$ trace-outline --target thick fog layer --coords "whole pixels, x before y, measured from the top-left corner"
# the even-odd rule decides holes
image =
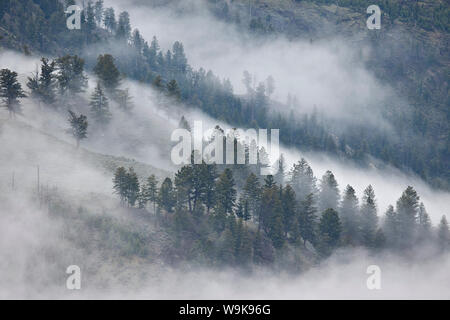
[[[212,119],[195,109],[172,105],[162,110],[155,102],[156,94],[149,86],[126,80],[121,85],[129,88],[135,107],[131,117],[114,110],[110,129],[99,135],[90,134],[79,150],[75,150],[74,142],[65,131],[68,127],[65,113],[52,113],[24,99],[24,115],[10,121],[5,110],[0,111],[0,290],[0,298],[97,298],[228,298],[232,299],[401,298],[450,298],[450,257],[434,258],[426,255],[427,249],[420,249],[415,260],[407,262],[389,255],[372,256],[363,251],[339,251],[320,265],[295,276],[273,271],[259,270],[250,275],[228,270],[171,269],[156,261],[127,260],[113,261],[72,243],[67,236],[68,228],[61,220],[49,217],[45,201],[40,198],[54,194],[68,205],[60,211],[77,211],[80,206],[97,214],[120,216],[118,200],[112,192],[112,166],[106,167],[104,162],[119,163],[117,159],[105,159],[101,154],[133,158],[141,162],[142,174],[156,173],[160,176],[173,174],[175,167],[170,160],[170,134],[177,126],[182,114],[190,122],[202,120],[205,130],[218,124],[225,128],[230,126]],[[329,111],[337,117],[346,117],[346,112],[360,106],[368,107],[392,94],[359,64],[355,65],[354,52],[339,42],[311,44],[299,42],[293,43],[283,39],[261,44],[244,41],[233,27],[214,20],[205,10],[195,9],[193,15],[180,17],[173,23],[167,22],[171,12],[130,5],[127,1],[104,2],[129,11],[133,25],[139,28],[147,40],[157,34],[163,48],[169,48],[175,39],[184,42],[189,61],[193,66],[211,68],[218,76],[230,78],[238,92],[244,92],[241,80],[243,70],[249,70],[260,81],[271,75],[275,77],[277,89],[274,98],[284,100],[288,93],[296,94],[305,111],[315,105]],[[310,162],[317,179],[327,170],[333,170],[341,190],[348,184],[352,185],[359,196],[368,184],[373,184],[377,196],[378,216],[382,215],[389,204],[394,204],[406,186],[411,185],[417,190],[435,225],[443,214],[449,214],[450,193],[433,190],[424,181],[394,169],[358,168],[350,163],[341,163],[324,155],[281,147],[289,165],[304,157]],[[26,79],[38,67],[39,57],[27,57],[11,52],[0,52],[0,68],[9,68],[19,73],[19,78],[24,88]],[[81,291],[71,292],[65,289],[65,268],[71,264],[80,264],[84,278]],[[369,265],[378,265],[381,270],[381,290],[369,290],[365,282],[369,276],[366,272]],[[87,100],[93,89],[96,80],[90,73],[89,88],[82,98]],[[134,218],[125,216],[126,222],[135,223]],[[382,125],[374,111],[376,125]],[[123,160],[125,165],[138,164]],[[39,167],[39,191],[37,181]]]

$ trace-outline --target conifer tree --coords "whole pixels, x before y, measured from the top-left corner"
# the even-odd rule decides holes
[[[131,28],[129,14],[127,11],[124,11],[119,14],[118,24],[116,34],[116,38],[123,41],[127,42],[129,40],[131,33]]]
[[[105,54],[98,56],[96,65],[95,65],[93,70],[99,79],[101,84],[107,91],[107,92],[115,97],[116,91],[120,84],[120,73],[115,65],[113,56],[109,54]]]
[[[127,173],[125,168],[123,167],[118,167],[115,172],[113,180],[113,188],[115,193],[119,195],[121,203],[123,206],[125,204],[127,195]]]
[[[421,241],[426,241],[431,240],[432,235],[432,231],[431,228],[432,228],[430,219],[425,207],[423,203],[421,202],[419,206],[418,213],[418,240]]]
[[[307,241],[312,244],[316,244],[316,235],[317,217],[316,215],[317,209],[315,205],[314,194],[310,193],[306,198],[306,199],[302,201],[299,209],[298,218],[299,230],[305,246]]]
[[[214,207],[216,203],[216,188],[217,170],[215,164],[202,164],[202,175],[201,173],[204,188],[204,192],[201,196],[202,201],[206,207],[208,216],[210,212],[210,209]]]
[[[343,198],[340,209],[340,216],[342,224],[342,238],[344,244],[353,245],[357,245],[359,241],[359,226],[360,218],[358,214],[358,200],[355,194],[355,190],[349,185],[347,185]]]
[[[295,191],[297,198],[298,202],[304,201],[307,196],[312,193],[316,193],[316,179],[311,168],[307,162],[303,157],[298,163],[294,164],[291,170],[289,183]]]
[[[407,188],[397,202],[398,225],[399,243],[400,247],[404,248],[408,248],[412,246],[416,236],[417,219],[418,213],[419,201],[419,197],[413,187],[409,186]]]
[[[319,251],[322,255],[326,256],[330,255],[335,248],[339,246],[341,234],[342,229],[340,220],[337,212],[331,208],[329,208],[323,212],[319,224]]]
[[[257,177],[254,173],[250,173],[245,183],[243,190],[243,196],[248,205],[249,216],[258,218],[259,211],[259,207],[261,196],[261,187],[259,181]]]
[[[176,203],[176,199],[174,195],[173,184],[171,179],[167,177],[163,182],[160,187],[160,189],[158,193],[158,206],[166,211],[171,214]]]
[[[15,113],[21,113],[21,107],[19,99],[20,98],[26,97],[25,93],[22,89],[21,85],[17,79],[18,74],[15,72],[8,69],[0,69],[0,98],[2,99],[3,105],[9,112],[10,119],[17,114]]]
[[[105,95],[99,83],[98,82],[94,92],[91,96],[90,103],[89,103],[91,107],[90,112],[91,116],[97,124],[103,127],[107,125],[110,121],[112,116],[109,110],[109,103],[108,99]]]
[[[104,11],[103,6],[103,0],[97,0],[94,5],[94,14],[96,23],[100,26],[102,21],[103,21],[103,15]]]
[[[139,196],[140,190],[140,184],[137,175],[132,167],[130,167],[127,173],[126,177],[127,187],[126,192],[126,196],[128,204],[130,207],[134,207]]]
[[[69,110],[69,117],[68,121],[71,127],[68,132],[75,138],[76,142],[76,147],[79,148],[79,145],[81,140],[86,138],[87,136],[87,132],[88,124],[87,117],[81,113],[78,117],[73,111]]]
[[[66,96],[67,94],[71,95],[75,95],[84,91],[87,86],[87,78],[84,72],[84,60],[75,55],[73,56],[68,55],[61,57],[56,60],[56,68],[57,72],[56,77],[61,95]]]
[[[105,25],[105,26],[109,32],[113,33],[116,31],[117,25],[116,19],[115,16],[115,12],[113,8],[108,8],[106,9],[105,9],[103,21]]]
[[[398,231],[399,227],[398,226],[398,217],[392,205],[390,205],[387,210],[385,214],[384,221],[383,229],[385,232],[386,240],[389,246],[392,247],[396,247],[398,243],[398,235],[399,237]]]
[[[236,195],[236,191],[232,171],[227,167],[219,177],[216,186],[216,195],[217,203],[216,205],[219,210],[222,210],[225,215],[233,213],[233,209],[235,205]]]
[[[323,176],[320,184],[319,203],[319,209],[321,212],[326,210],[330,208],[336,210],[338,206],[339,198],[339,191],[337,182],[332,172],[328,170]]]
[[[282,191],[282,199],[281,199],[283,211],[283,215],[282,220],[284,228],[284,234],[287,239],[287,237],[289,232],[294,232],[293,226],[297,216],[297,209],[296,196],[294,191],[290,185],[287,185]]]
[[[364,244],[368,247],[372,246],[374,241],[376,232],[378,228],[378,220],[376,203],[375,194],[373,189],[370,184],[365,190],[362,198],[361,213],[361,217],[362,239]]]

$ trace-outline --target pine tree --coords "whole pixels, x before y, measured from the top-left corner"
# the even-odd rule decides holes
[[[42,58],[41,72],[36,72],[33,77],[28,77],[27,87],[31,90],[31,94],[32,98],[37,99],[39,103],[43,103],[47,105],[53,105],[56,100],[55,87],[55,77],[54,73],[56,66],[55,61],[49,62],[49,60],[45,58]]]
[[[102,89],[98,82],[95,90],[91,97],[90,103],[89,103],[91,107],[90,112],[91,116],[97,124],[103,127],[107,125],[110,121],[112,116],[109,110],[109,102]]]
[[[81,140],[86,138],[87,136],[87,132],[88,124],[87,117],[81,113],[78,117],[73,111],[69,110],[69,117],[68,121],[71,127],[69,131],[75,139],[76,141],[76,147],[79,148],[79,145]]]
[[[144,186],[144,190],[145,196],[147,200],[153,203],[153,210],[155,214],[156,212],[156,206],[158,198],[158,191],[157,186],[158,182],[155,176],[156,175],[152,175],[148,177],[145,185]]]
[[[298,217],[298,221],[300,234],[303,240],[305,246],[307,241],[312,244],[316,244],[316,232],[317,218],[316,214],[317,210],[315,206],[314,195],[315,194],[311,193],[306,197],[306,199],[302,201],[299,210]]]
[[[21,107],[19,99],[20,98],[26,97],[25,93],[22,89],[21,84],[17,80],[17,73],[8,69],[0,69],[0,99],[1,97],[4,106],[9,112],[10,119],[17,114],[15,113],[21,113]]]
[[[101,84],[107,91],[111,95],[115,96],[117,88],[120,84],[120,73],[115,65],[113,56],[109,54],[105,54],[98,56],[96,65],[95,65],[93,70],[99,79]]]
[[[134,207],[139,196],[140,190],[140,184],[137,175],[132,167],[130,167],[126,176],[127,184],[126,198],[129,206]]]
[[[123,167],[118,167],[115,172],[113,180],[113,188],[115,193],[119,195],[120,199],[122,205],[124,205],[126,200],[127,194],[127,173],[125,168]]]
[[[431,240],[432,234],[432,228],[430,219],[428,214],[423,203],[421,202],[419,206],[418,213],[418,239],[420,242],[427,241]]]
[[[281,199],[283,211],[283,216],[282,220],[284,228],[284,234],[287,239],[287,237],[289,232],[294,232],[293,228],[297,215],[296,216],[297,210],[296,196],[294,191],[289,184],[282,191],[282,199]]]
[[[311,168],[307,162],[303,157],[297,164],[294,164],[291,170],[289,183],[295,191],[297,198],[298,202],[304,201],[307,196],[312,193],[316,193],[316,179]]]
[[[103,22],[103,0],[98,0],[95,2],[94,9],[94,14],[97,25],[99,25],[100,27],[102,20]]]
[[[376,203],[374,190],[370,184],[364,191],[362,200],[361,213],[361,223],[362,231],[363,243],[368,247],[372,246],[374,241],[376,232],[378,228],[378,220]]]
[[[399,229],[398,222],[398,217],[392,205],[390,205],[387,210],[385,214],[383,229],[385,231],[386,239],[387,242],[390,247],[396,247],[398,244],[398,227]]]
[[[131,28],[129,14],[127,11],[124,11],[119,14],[118,27],[117,25],[116,38],[118,39],[126,42],[129,40],[131,33]]]
[[[229,168],[226,168],[220,176],[216,184],[216,195],[217,203],[216,205],[217,209],[222,211],[225,215],[233,213],[233,209],[235,205],[236,196],[236,192],[235,185],[232,172]]]
[[[87,78],[84,73],[84,60],[75,55],[73,56],[67,55],[62,57],[61,57],[56,60],[56,67],[57,73],[56,77],[61,95],[75,95],[84,91],[87,86]]]
[[[277,184],[283,184],[284,182],[286,167],[285,160],[283,154],[281,154],[276,164],[276,172],[274,176],[274,179]]]
[[[158,206],[166,211],[171,214],[176,203],[176,199],[174,195],[172,180],[170,178],[166,178],[161,185],[158,194]]]
[[[257,177],[254,173],[250,173],[245,183],[243,190],[243,196],[248,205],[249,216],[258,218],[259,212],[259,208],[261,197],[261,187],[259,181]]]
[[[326,256],[330,255],[335,248],[339,246],[341,234],[342,229],[340,220],[337,212],[331,208],[329,208],[323,212],[319,224],[319,237],[320,241],[319,246],[319,250],[322,255]]]
[[[175,176],[174,183],[175,183],[177,202],[177,208],[184,209],[187,203],[188,207],[190,213],[192,213],[192,206],[191,199],[193,191],[193,171],[192,166],[186,165],[179,169]]]
[[[105,8],[104,16],[103,20],[106,28],[112,33],[116,31],[117,25],[116,19],[115,17],[115,13],[113,8],[107,8],[106,10]]]
[[[419,202],[419,197],[413,187],[409,186],[407,188],[397,202],[398,225],[399,241],[400,247],[404,248],[408,248],[412,246],[415,239],[416,233],[417,221]]]
[[[357,245],[359,241],[359,226],[360,218],[358,214],[358,200],[355,194],[355,190],[349,185],[347,185],[343,198],[340,209],[340,216],[342,224],[342,235],[343,243],[347,245]]]
[[[337,182],[332,172],[331,171],[327,171],[322,178],[320,186],[319,201],[319,209],[321,212],[326,210],[330,208],[336,210],[338,206],[339,198],[339,191]]]
[[[217,170],[215,164],[202,164],[202,179],[205,192],[201,195],[201,199],[207,209],[207,213],[209,216],[210,209],[214,207],[216,203],[216,188]]]

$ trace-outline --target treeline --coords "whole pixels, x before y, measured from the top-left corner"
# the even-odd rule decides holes
[[[253,84],[253,90],[241,97],[233,93],[233,89],[229,80],[217,77],[213,72],[202,69],[193,70],[188,63],[182,43],[177,41],[170,50],[161,50],[156,36],[149,43],[142,37],[138,29],[132,29],[129,15],[126,11],[116,14],[113,8],[105,8],[102,0],[87,3],[82,12],[82,25],[80,30],[66,30],[63,5],[57,0],[32,0],[33,5],[28,7],[22,2],[15,0],[7,0],[0,5],[0,24],[8,31],[17,34],[16,39],[44,51],[82,52],[85,47],[94,44],[96,49],[85,52],[88,67],[95,68],[99,54],[103,56],[105,51],[116,57],[115,64],[122,75],[153,85],[158,91],[171,96],[187,105],[199,108],[211,116],[235,126],[245,128],[280,128],[280,141],[286,145],[300,147],[305,150],[325,151],[342,158],[354,160],[364,165],[368,162],[367,155],[371,155],[389,164],[401,169],[411,169],[421,177],[435,186],[449,188],[448,161],[448,143],[440,140],[436,143],[423,143],[422,139],[434,139],[443,136],[442,130],[445,126],[424,117],[421,106],[410,116],[390,105],[385,106],[396,131],[397,140],[382,130],[369,129],[365,126],[348,124],[344,133],[333,129],[334,124],[324,113],[316,112],[311,115],[302,113],[294,99],[288,99],[288,103],[279,105],[283,112],[274,111],[269,105],[275,102],[269,98],[274,89],[266,81],[259,84]],[[108,122],[110,117],[100,90],[97,91],[96,110],[91,114],[101,122]],[[263,22],[264,28],[270,28],[270,19],[266,17],[265,21],[253,21],[254,29]],[[127,109],[128,93],[126,89],[116,101],[123,101]],[[66,1],[65,5],[72,5],[75,1]],[[97,53],[92,56],[94,50],[103,50]]]
[[[282,172],[275,176],[269,175],[264,178],[250,171],[241,189],[236,183],[233,175],[240,175],[243,171],[235,171],[232,166],[225,167],[212,164],[186,165],[179,169],[173,179],[167,177],[160,184],[153,175],[142,182],[131,167],[128,171],[122,167],[117,168],[113,180],[115,193],[119,195],[122,205],[140,208],[154,214],[160,222],[173,231],[175,246],[169,249],[171,255],[211,263],[248,266],[252,264],[273,264],[286,253],[301,255],[311,251],[318,259],[328,257],[335,249],[343,247],[365,247],[372,251],[393,250],[400,254],[427,244],[436,246],[438,250],[446,251],[450,249],[449,227],[445,215],[437,228],[433,228],[425,208],[413,187],[409,186],[397,201],[395,208],[390,205],[380,222],[374,189],[369,184],[360,200],[351,186],[347,185],[341,193],[333,173],[328,170],[318,182],[306,160],[302,159],[286,174]],[[276,182],[281,178],[281,183]]]

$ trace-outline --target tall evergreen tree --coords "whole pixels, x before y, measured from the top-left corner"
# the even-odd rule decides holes
[[[339,198],[339,193],[338,184],[332,172],[331,171],[327,171],[322,178],[320,185],[319,202],[319,209],[321,212],[326,210],[330,208],[332,209],[337,210],[338,206]]]
[[[323,212],[319,224],[319,251],[322,255],[326,256],[330,255],[335,248],[339,246],[340,242],[341,232],[342,229],[340,220],[337,212],[331,208],[329,208]]]
[[[236,192],[235,185],[232,172],[229,168],[226,168],[220,176],[216,184],[216,189],[217,209],[223,211],[224,214],[233,214],[233,209],[235,205],[236,196]]]
[[[313,193],[310,193],[301,203],[300,208],[299,206],[298,221],[300,234],[303,240],[305,246],[307,241],[312,244],[316,244],[316,233],[317,217],[316,215],[317,209],[315,205],[315,198]]]
[[[298,202],[304,201],[308,195],[312,193],[316,193],[316,179],[311,168],[307,162],[303,157],[298,163],[294,164],[291,170],[289,183],[293,188],[296,194]]]
[[[419,206],[418,213],[418,239],[420,242],[427,241],[431,240],[432,236],[432,230],[431,221],[425,207],[423,203],[421,202]]]
[[[166,178],[162,183],[160,187],[160,189],[158,193],[158,206],[166,211],[171,214],[176,203],[176,199],[174,195],[173,184],[171,179],[170,178]]]
[[[290,185],[287,185],[282,191],[282,197],[281,202],[282,200],[283,215],[282,220],[284,228],[284,232],[286,239],[289,232],[294,232],[293,226],[297,216],[297,209],[296,196],[294,191]]]
[[[361,213],[361,223],[363,243],[368,247],[372,246],[374,241],[376,232],[378,228],[378,222],[377,209],[374,190],[370,184],[365,190],[362,198]]]
[[[81,113],[78,117],[73,111],[69,110],[69,117],[68,121],[71,127],[68,132],[75,138],[76,142],[76,147],[79,148],[79,145],[81,140],[86,138],[87,136],[87,132],[88,124],[87,117]]]
[[[90,112],[92,117],[97,124],[103,127],[107,125],[110,121],[112,116],[109,110],[109,102],[102,89],[98,82],[95,90],[91,97],[90,103],[89,103],[91,107]]]
[[[105,9],[103,21],[107,30],[108,30],[112,33],[116,31],[117,26],[117,22],[115,16],[115,12],[113,8],[109,8]]]
[[[399,236],[398,232],[399,226],[398,217],[392,205],[389,205],[389,206],[385,214],[383,226],[383,229],[385,233],[386,239],[387,244],[391,247],[396,247],[398,244],[398,236]]]
[[[403,248],[409,248],[412,246],[416,236],[417,219],[418,213],[419,201],[419,197],[413,187],[409,186],[407,188],[397,202],[398,225],[399,241],[399,245]]]
[[[119,195],[121,203],[123,206],[125,204],[127,195],[127,173],[125,168],[123,167],[118,167],[115,172],[113,180],[113,188],[115,193]]]
[[[95,65],[93,70],[99,79],[101,84],[108,92],[114,96],[118,87],[120,84],[120,73],[115,65],[113,56],[109,54],[106,54],[98,56],[96,65]]]
[[[343,198],[340,209],[340,216],[342,224],[342,235],[343,243],[349,245],[357,245],[359,241],[360,236],[359,232],[360,218],[358,212],[358,200],[356,196],[355,191],[350,185],[347,185]]]
[[[130,38],[131,32],[131,28],[129,14],[127,11],[124,11],[119,14],[118,24],[116,34],[116,38],[123,41],[128,41]]]
[[[64,96],[68,94],[73,95],[83,92],[87,86],[87,78],[84,72],[84,60],[75,55],[73,56],[67,55],[57,59],[56,61],[57,73],[56,78],[58,82],[58,86],[61,94]]]
[[[22,89],[21,85],[17,79],[17,73],[8,69],[0,69],[0,98],[2,98],[3,105],[9,112],[10,118],[16,115],[16,113],[21,113],[21,107],[19,99],[20,98],[26,97],[25,93]]]

